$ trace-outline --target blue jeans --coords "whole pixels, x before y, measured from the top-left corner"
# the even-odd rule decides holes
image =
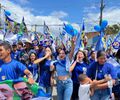
[[[72,95],[73,89],[73,83],[71,79],[70,78],[66,80],[57,80],[57,97],[58,99],[56,100],[70,100]]]
[[[102,90],[98,89],[100,90],[96,90],[95,89],[94,94],[91,98],[91,100],[109,100],[110,98],[110,90],[108,89],[100,89]]]
[[[42,87],[41,85],[41,87],[45,93],[50,94],[48,95],[52,96],[52,87]]]

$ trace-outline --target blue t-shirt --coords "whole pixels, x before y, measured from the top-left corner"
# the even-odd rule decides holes
[[[81,63],[76,63],[76,67],[75,65],[73,72],[72,70],[72,77],[73,83],[77,83],[78,84],[79,83],[78,78],[79,75],[84,73],[84,70],[85,68],[87,72],[87,67],[89,66],[85,63],[83,62]]]
[[[0,66],[4,63],[1,59],[0,61]]]
[[[38,58],[42,58],[45,54],[45,53],[46,52],[42,51],[38,53]]]
[[[115,70],[112,64],[107,63],[107,62],[103,65],[98,64],[98,62],[96,62],[92,63],[89,67],[89,68],[87,72],[88,78],[89,76],[92,80],[95,79],[95,76],[97,80],[99,80],[104,79],[105,75],[106,75],[110,74],[113,79],[116,79],[116,75]],[[96,72],[96,70],[97,70],[97,71]]]
[[[24,75],[24,71],[26,70],[26,67],[21,63],[15,60],[11,60],[11,62],[2,64],[2,66],[0,68],[0,81],[8,80],[17,79],[22,76]]]
[[[90,65],[91,64],[96,61],[91,58],[89,60]]]
[[[12,50],[11,54],[11,58],[17,60],[19,60],[19,57],[18,59],[19,55],[19,52],[18,51],[14,52]]]
[[[28,65],[28,69],[33,75],[34,77],[38,72],[38,68],[37,64],[34,64],[30,62]]]
[[[66,59],[62,60],[56,60],[56,62],[54,63],[57,74],[57,76],[65,76],[70,74],[69,71],[66,70],[66,66],[67,68],[66,63]]]
[[[40,74],[39,85],[45,87],[50,87],[51,86],[50,83],[51,73],[50,69],[51,61],[53,60],[45,60],[41,63],[40,64]]]

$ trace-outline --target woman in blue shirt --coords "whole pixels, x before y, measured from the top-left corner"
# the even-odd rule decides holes
[[[91,51],[89,61],[90,65],[91,64],[96,61],[96,52],[95,51]]]
[[[94,94],[91,98],[91,100],[109,100],[112,93],[112,85],[114,85],[116,76],[113,65],[106,62],[106,53],[103,51],[98,51],[97,54],[97,62],[95,62],[92,64],[90,66],[87,73],[90,78],[95,81],[98,81],[104,79],[107,75],[111,76],[111,81],[105,82],[98,85],[95,85],[94,87],[95,89]]]
[[[72,95],[73,87],[73,83],[71,79],[71,76],[70,63],[71,62],[74,51],[74,39],[73,37],[71,44],[72,42],[71,47],[71,51],[68,56],[67,51],[66,53],[65,49],[61,49],[59,50],[57,60],[51,64],[51,70],[55,70],[57,75],[56,79],[57,85],[57,100],[70,100]]]
[[[47,93],[51,95],[52,95],[52,88],[51,84],[52,72],[50,71],[50,67],[52,60],[52,49],[50,47],[46,47],[45,50],[45,56],[34,61],[34,64],[36,64],[40,63],[40,73],[39,84],[42,88],[43,86],[43,88],[46,92]]]
[[[78,94],[79,84],[78,77],[79,75],[84,73],[85,75],[87,70],[88,65],[88,61],[86,55],[83,51],[80,50],[76,53],[75,58],[73,64],[71,66],[70,70],[72,73],[73,87],[73,89],[72,100],[74,100],[78,99]]]
[[[37,59],[37,55],[35,51],[33,51],[35,50],[31,51],[27,54],[29,54],[29,62],[27,67],[29,70],[33,75],[33,78],[36,82],[38,78],[38,65],[33,63],[35,62],[34,61]]]
[[[70,65],[68,58],[65,52],[65,50],[60,50],[58,57],[58,58],[54,63],[54,65],[51,65],[51,70],[55,69],[55,70],[57,74],[57,97],[58,99],[56,100],[70,100],[72,94],[73,88],[73,83],[70,76],[69,68],[68,68]]]

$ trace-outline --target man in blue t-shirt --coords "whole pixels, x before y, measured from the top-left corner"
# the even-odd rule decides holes
[[[4,41],[0,43],[0,61],[1,59],[4,63],[0,66],[0,81],[8,80],[17,79],[20,77],[23,77],[25,74],[29,79],[28,78],[29,82],[30,83],[32,83],[30,84],[34,83],[33,79],[32,79],[33,77],[30,71],[21,63],[17,61],[12,59],[11,56],[11,46],[8,42]]]
[[[12,47],[11,58],[17,60],[19,60],[18,55],[19,57],[19,53],[17,49],[17,45],[15,44],[13,44]]]

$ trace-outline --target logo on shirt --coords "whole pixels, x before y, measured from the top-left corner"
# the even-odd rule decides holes
[[[2,76],[2,80],[5,80],[6,76]]]

